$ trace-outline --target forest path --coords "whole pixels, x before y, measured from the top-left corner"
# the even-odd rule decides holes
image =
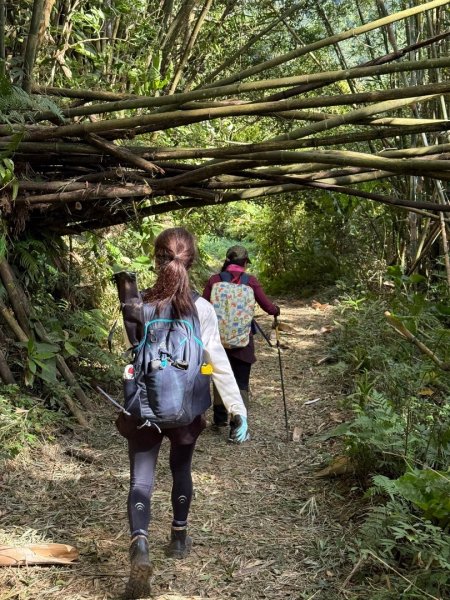
[[[163,444],[158,465],[150,540],[154,569],[152,597],[188,600],[199,597],[218,599],[300,599],[331,600],[348,597],[342,583],[351,568],[345,564],[345,540],[351,529],[352,497],[345,481],[317,479],[313,474],[333,452],[333,441],[321,442],[316,436],[341,422],[336,385],[326,365],[317,362],[328,353],[325,330],[332,321],[332,308],[314,309],[309,302],[280,300],[282,319],[293,331],[282,334],[282,353],[290,426],[299,428],[300,440],[287,442],[277,354],[257,335],[257,362],[251,374],[252,402],[250,410],[251,443],[238,446],[226,444],[226,433],[214,433],[209,426],[199,439],[193,466],[195,497],[191,508],[190,530],[194,540],[193,552],[184,562],[167,559],[163,554],[171,523],[168,442]],[[0,599],[101,600],[120,597],[127,576],[129,539],[125,507],[128,483],[128,468],[125,442],[113,428],[111,410],[99,401],[99,414],[94,416],[92,432],[70,433],[7,462],[6,471],[0,475],[0,543],[26,544],[33,541],[64,542],[78,547],[81,561],[71,567],[0,569]],[[81,461],[73,455],[73,448],[90,450],[93,462]],[[266,331],[270,330],[271,318],[263,315],[257,319]]]

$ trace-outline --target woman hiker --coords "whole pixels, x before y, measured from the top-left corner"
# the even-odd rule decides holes
[[[149,578],[152,571],[149,555],[148,532],[150,517],[150,503],[158,455],[164,436],[170,440],[170,465],[173,481],[172,498],[173,517],[170,541],[165,554],[176,559],[186,558],[190,550],[193,540],[187,534],[188,515],[193,491],[191,467],[195,445],[198,437],[205,427],[205,419],[202,413],[195,415],[195,400],[194,396],[193,421],[189,424],[168,429],[149,427],[136,428],[131,417],[121,413],[117,422],[118,431],[127,438],[130,464],[130,487],[128,499],[128,513],[131,535],[130,557],[131,570],[125,593],[125,598],[139,598],[148,596],[150,592]],[[169,303],[176,318],[187,320],[193,315],[198,316],[205,359],[212,367],[212,379],[222,398],[228,412],[232,414],[234,419],[230,433],[231,441],[241,443],[247,439],[247,413],[226,354],[221,344],[216,315],[212,305],[201,297],[195,297],[191,289],[188,272],[196,256],[196,247],[194,237],[185,228],[171,228],[162,232],[155,241],[155,258],[157,277],[154,286],[142,293],[143,302],[156,305],[156,315],[160,314]],[[210,406],[208,385],[208,401]]]
[[[251,263],[246,247],[236,245],[227,249],[226,258],[220,273],[213,275],[209,280],[203,292],[203,297],[212,303],[218,316],[221,337],[243,400],[248,409],[249,399],[249,383],[251,367],[256,360],[253,336],[252,323],[255,302],[269,315],[278,316],[281,310],[267,298],[257,278],[246,273],[247,266]],[[218,428],[227,426],[229,411],[220,389],[214,385],[213,418],[213,425]]]

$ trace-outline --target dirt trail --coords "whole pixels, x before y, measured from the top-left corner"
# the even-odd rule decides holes
[[[277,353],[258,336],[257,346],[258,360],[252,373],[252,403],[249,420],[253,437],[252,443],[233,447],[225,443],[225,436],[208,428],[200,438],[194,462],[195,497],[191,512],[190,527],[195,546],[188,560],[177,563],[164,557],[163,550],[170,527],[170,477],[167,458],[168,444],[163,443],[153,501],[153,521],[150,540],[155,569],[152,597],[186,600],[196,597],[222,599],[303,599],[328,600],[345,597],[340,590],[350,566],[345,564],[344,544],[348,529],[347,520],[352,500],[342,482],[315,478],[313,473],[333,452],[332,442],[319,442],[314,436],[334,426],[340,419],[336,393],[326,365],[318,366],[316,361],[326,355],[326,336],[319,331],[332,321],[332,310],[315,310],[307,302],[281,302],[282,320],[294,329],[282,336],[282,343],[289,346],[282,351],[290,425],[297,426],[301,436],[298,442],[286,442]],[[101,405],[92,432],[77,435],[69,433],[40,448],[8,462],[0,478],[0,543],[24,544],[33,541],[63,542],[72,544],[80,550],[80,562],[74,567],[0,569],[0,600],[23,599],[99,600],[120,597],[127,574],[128,533],[125,508],[128,482],[128,468],[124,440],[114,431],[110,409]],[[70,448],[89,448],[94,462],[84,462],[67,453]],[[258,320],[266,331],[270,330],[270,317],[260,316]]]

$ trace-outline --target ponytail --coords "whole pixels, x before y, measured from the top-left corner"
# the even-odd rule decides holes
[[[171,228],[162,232],[155,241],[155,259],[157,271],[157,278],[153,287],[143,293],[144,302],[156,303],[156,312],[159,313],[166,305],[171,304],[173,313],[177,319],[195,312],[188,272],[193,263],[196,256],[196,249],[194,237],[185,228]]]

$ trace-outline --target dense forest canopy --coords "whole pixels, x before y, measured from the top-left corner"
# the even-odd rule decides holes
[[[15,230],[44,228],[61,234],[78,233],[170,211],[293,193],[301,202],[306,188],[312,197],[322,190],[420,211],[446,211],[448,118],[445,99],[450,91],[446,75],[450,63],[447,1],[439,0],[425,3],[379,2],[278,3],[250,2],[95,2],[43,0],[31,3],[2,3],[3,25],[0,52],[4,58],[1,143],[5,158],[13,157],[15,168],[5,165],[4,212]]]

